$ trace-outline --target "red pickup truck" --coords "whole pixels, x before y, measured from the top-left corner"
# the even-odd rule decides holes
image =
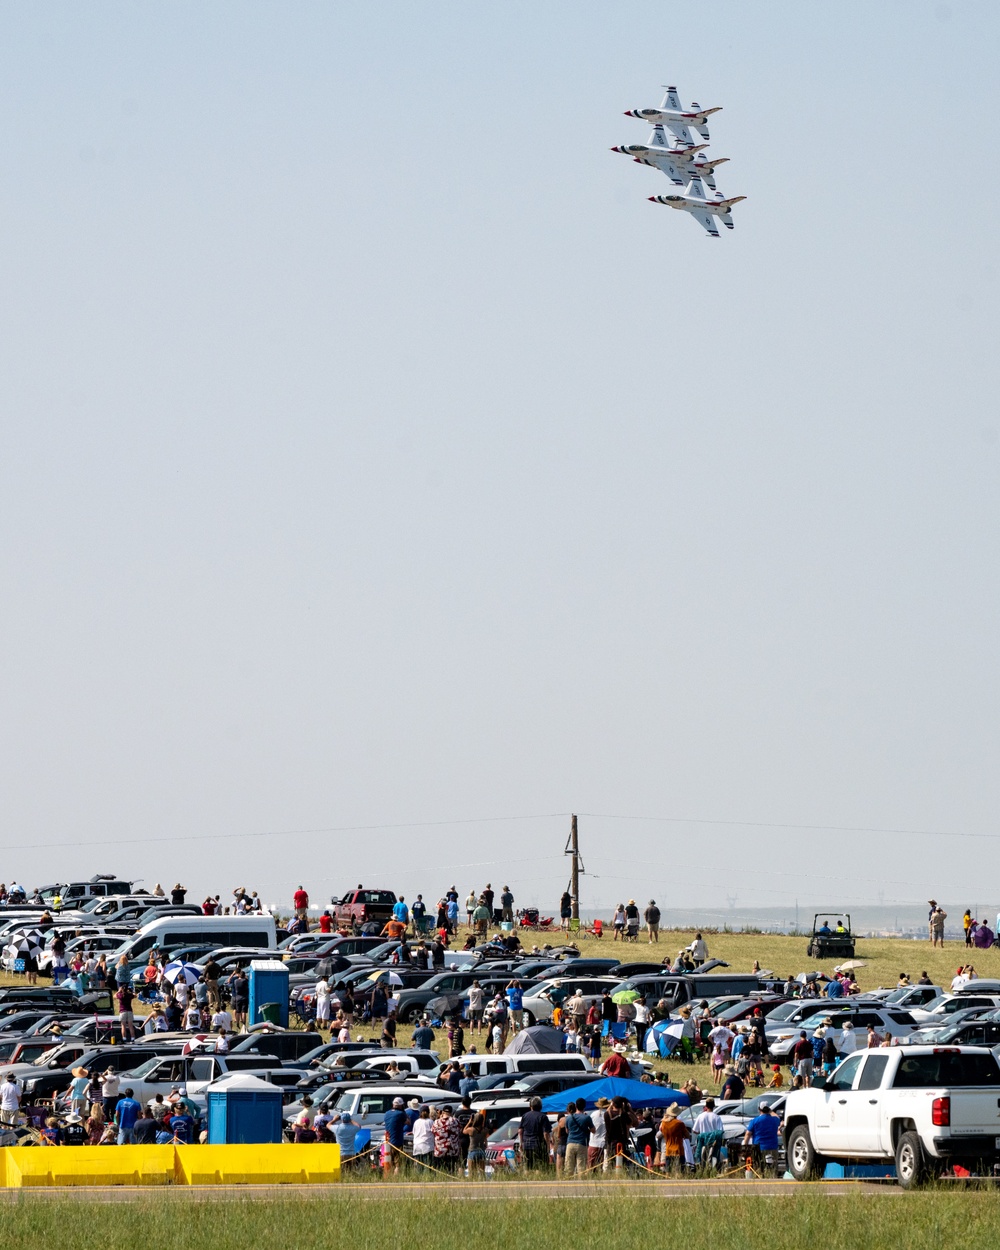
[[[389,890],[370,889],[359,886],[339,899],[335,897],[331,899],[335,920],[338,927],[345,926],[359,931],[365,924],[377,924],[380,930],[393,915],[393,907],[397,901],[395,893]]]

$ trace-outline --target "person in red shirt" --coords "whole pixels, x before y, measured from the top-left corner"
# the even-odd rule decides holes
[[[626,1056],[624,1045],[618,1044],[602,1065],[600,1071],[605,1077],[617,1077],[629,1079],[632,1075],[631,1066]]]
[[[305,920],[309,902],[308,894],[301,884],[293,894],[293,902],[296,914],[301,919]]]
[[[333,926],[333,919],[328,909],[322,913],[319,919],[319,929],[321,933],[328,934],[332,932]]]

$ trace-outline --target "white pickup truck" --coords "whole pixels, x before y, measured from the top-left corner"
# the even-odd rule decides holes
[[[957,1164],[991,1176],[1000,1159],[1000,1065],[991,1050],[981,1047],[908,1046],[856,1051],[840,1064],[824,1084],[790,1092],[786,1100],[784,1128],[789,1171],[799,1181],[819,1175],[827,1161],[894,1160],[898,1184],[909,1189]]]

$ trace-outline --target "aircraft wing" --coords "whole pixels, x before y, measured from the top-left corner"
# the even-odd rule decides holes
[[[691,211],[691,215],[703,226],[710,235],[717,238],[720,237],[717,227],[714,215],[705,210],[696,209]]]
[[[646,162],[662,172],[677,186],[683,186],[686,181],[683,169],[668,152],[664,151],[648,158]]]
[[[682,111],[682,107],[679,95],[676,87],[668,85],[665,89],[666,93],[660,107],[664,110]]]
[[[666,124],[672,133],[686,145],[694,145],[694,140],[689,128],[685,123],[668,121]]]

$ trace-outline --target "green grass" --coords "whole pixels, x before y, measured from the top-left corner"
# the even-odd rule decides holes
[[[0,1208],[0,1244],[10,1249],[56,1245],[62,1250],[131,1250],[139,1243],[147,1250],[240,1250],[265,1240],[297,1250],[312,1250],[345,1240],[358,1247],[419,1246],[423,1250],[485,1244],[496,1246],[534,1245],[543,1248],[571,1245],[641,1244],[664,1239],[687,1250],[717,1250],[721,1246],[740,1246],[748,1250],[799,1250],[812,1246],[889,1246],[917,1250],[939,1250],[947,1246],[992,1244],[1000,1208],[998,1194],[982,1191],[864,1194],[831,1197],[804,1188],[786,1197],[681,1198],[658,1208],[651,1193],[537,1200],[517,1197],[464,1202],[433,1194],[421,1199],[381,1200],[376,1190],[370,1198],[327,1190],[314,1198],[294,1195],[182,1201],[154,1194],[142,1195],[140,1228],[118,1203],[106,1205],[31,1195]]]

